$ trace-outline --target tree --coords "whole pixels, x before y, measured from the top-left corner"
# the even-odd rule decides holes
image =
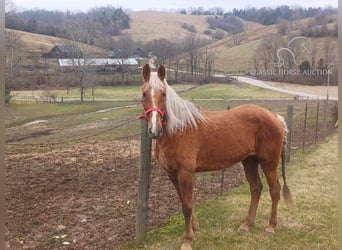
[[[157,58],[155,59],[156,65],[167,64],[167,63],[173,55],[172,50],[174,46],[174,44],[170,41],[164,38],[160,38],[162,39],[156,39],[147,43],[146,44],[146,48],[153,53],[153,55]]]
[[[335,45],[331,42],[331,39],[327,38],[325,43],[324,44],[324,55],[325,67],[327,68],[333,63],[335,59],[335,55],[337,54]]]
[[[240,45],[243,40],[244,37],[244,33],[242,32],[240,33],[233,34],[233,41],[235,46],[236,46]]]
[[[203,55],[204,59],[204,74],[205,78],[204,81],[207,82],[208,82],[211,75],[212,67],[213,69],[214,60],[214,56],[215,52],[208,49],[210,48],[206,47],[205,47]]]
[[[5,15],[10,15],[16,12],[17,8],[15,4],[12,0],[5,0]]]
[[[279,62],[285,63],[285,61],[284,55],[280,55],[278,52],[281,48],[285,47],[284,40],[281,38],[277,36],[269,36],[264,39],[263,39],[261,43],[258,47],[255,52],[255,58],[256,56],[258,62],[261,62],[257,65],[262,65],[261,69],[266,70],[274,68],[276,65],[280,65]]]
[[[190,32],[188,36],[185,39],[185,50],[188,55],[188,60],[190,68],[190,72],[193,76],[196,71],[198,67],[199,55],[199,38],[197,34],[192,32]]]
[[[5,57],[6,65],[8,69],[9,77],[6,82],[10,83],[8,84],[13,84],[14,74],[15,69],[18,68],[21,62],[21,57],[19,53],[19,49],[21,46],[21,42],[22,42],[20,33],[9,31],[5,30],[6,42],[6,50]]]
[[[73,67],[76,72],[79,76],[80,95],[80,99],[83,104],[84,98],[85,82],[88,71],[87,65],[87,61],[89,54],[89,46],[94,43],[97,35],[97,25],[92,19],[88,18],[82,19],[84,18],[75,18],[73,19],[68,19],[64,25],[64,32],[70,37],[73,42],[72,46],[80,43],[84,44],[83,48],[82,55],[76,53],[76,58],[77,63],[75,63]]]
[[[311,67],[310,63],[306,60],[302,62],[299,67],[301,72],[302,73],[312,68]]]
[[[121,65],[119,69],[121,74],[122,84],[124,84],[125,80],[125,74],[127,77],[129,72],[128,70],[128,66],[124,64],[124,60],[131,56],[135,46],[134,42],[130,36],[120,36],[115,42],[114,40],[111,47],[116,48],[116,57],[120,59],[121,59]]]

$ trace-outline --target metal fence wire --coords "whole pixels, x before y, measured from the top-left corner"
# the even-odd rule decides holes
[[[142,153],[141,144],[141,131],[136,131],[131,135],[116,139],[107,139],[98,133],[73,140],[50,143],[29,144],[9,142],[6,146],[5,158],[7,187],[6,192],[6,242],[8,249],[30,248],[41,249],[114,249],[120,246],[126,241],[135,238],[135,229],[140,158]],[[321,141],[336,130],[335,125],[337,118],[337,102],[330,102],[326,104],[322,101],[252,101],[286,116],[288,106],[293,106],[291,141],[291,150],[309,150],[312,145]],[[179,199],[173,186],[164,172],[152,158],[149,194],[147,228],[159,227],[173,214],[181,210]],[[217,196],[244,182],[245,178],[241,165],[237,165],[231,168],[221,171],[196,174],[194,196],[195,204],[202,200]],[[241,101],[229,101],[226,105],[232,107],[239,105]],[[140,123],[140,120],[132,120],[126,123]]]

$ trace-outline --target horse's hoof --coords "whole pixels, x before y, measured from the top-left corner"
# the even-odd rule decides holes
[[[189,242],[184,242],[181,247],[181,250],[192,250],[191,245],[191,243]]]
[[[239,231],[242,232],[249,232],[249,226],[245,223],[244,223],[239,227]]]
[[[275,234],[275,230],[274,227],[267,227],[265,230],[265,235],[270,237],[274,235]]]

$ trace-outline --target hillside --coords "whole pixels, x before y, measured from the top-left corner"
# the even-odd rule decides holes
[[[139,11],[130,13],[130,28],[122,31],[122,35],[128,35],[135,41],[147,42],[155,39],[164,38],[173,41],[179,41],[179,39],[186,37],[190,32],[181,26],[185,24],[189,26],[194,26],[197,33],[202,38],[211,40],[212,36],[204,34],[204,31],[209,29],[209,25],[207,22],[208,15],[185,15],[176,13],[153,11]],[[253,29],[264,26],[263,25],[237,18],[243,23],[245,29]]]
[[[156,39],[163,38],[174,41],[176,41],[182,38],[186,37],[189,32],[181,26],[185,23],[190,26],[193,25],[199,35],[203,38],[211,39],[211,37],[204,34],[204,30],[208,29],[208,24],[206,20],[207,16],[197,15],[184,15],[176,13],[161,12],[155,11],[141,11],[130,13],[130,28],[122,31],[122,35],[129,35],[133,40],[145,42]]]
[[[257,26],[253,29],[248,29],[241,34],[241,43],[237,45],[234,42],[234,36],[232,35],[228,36],[221,40],[215,42],[210,45],[209,48],[215,55],[215,69],[219,71],[230,72],[236,73],[242,71],[247,72],[254,68],[254,56],[256,51],[262,40],[269,36],[277,35],[286,39],[288,35],[294,37],[300,35],[300,28],[305,28],[312,19],[313,18],[307,18],[296,22],[296,24],[299,28],[293,28],[292,32],[287,32],[283,37],[279,33],[279,25]],[[311,49],[315,49],[315,59],[324,58],[324,52],[325,45],[328,40],[331,44],[331,47],[337,50],[337,37],[326,36],[324,37],[315,37],[311,38]],[[301,59],[306,59],[310,61],[312,54],[308,53]],[[332,30],[335,23],[334,22],[327,25],[328,29]],[[333,59],[335,64],[339,63],[337,56]],[[313,27],[316,28],[321,28],[320,24]]]
[[[24,55],[29,56],[37,53],[42,54],[50,51],[55,45],[68,44],[72,43],[72,41],[66,39],[44,35],[33,33],[26,32],[15,30],[10,29],[6,29],[6,32],[14,33],[19,35],[21,40],[20,45],[20,50]],[[106,50],[93,46],[89,46],[87,50],[86,45],[78,43],[78,45],[83,51],[88,50],[91,56],[106,56]]]

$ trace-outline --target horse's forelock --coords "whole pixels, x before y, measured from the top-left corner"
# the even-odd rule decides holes
[[[153,89],[158,90],[159,90],[166,87],[167,84],[165,80],[161,80],[157,74],[156,72],[152,72],[150,76],[149,84],[150,84]]]

